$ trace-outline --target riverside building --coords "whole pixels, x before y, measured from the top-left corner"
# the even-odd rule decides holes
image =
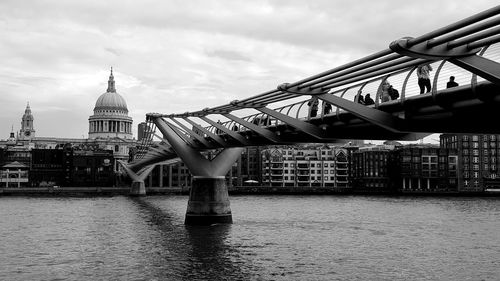
[[[392,145],[380,145],[376,146],[372,146],[362,147],[352,153],[352,187],[354,191],[374,193],[383,192],[392,192],[397,188],[394,182],[397,175],[397,171],[395,165],[395,155],[394,151],[395,147]]]
[[[500,158],[500,135],[447,134],[440,135],[440,146],[443,148],[456,149],[458,154],[458,191],[463,192],[481,192],[487,189],[496,189],[500,188],[500,173],[498,165]]]
[[[262,151],[262,181],[261,185],[273,187],[307,187],[311,188],[318,187],[324,188],[345,189],[349,188],[348,175],[348,164],[347,149],[340,147],[318,146],[307,146],[303,147],[296,146],[292,147],[285,147],[267,148]]]
[[[458,192],[458,160],[457,151],[454,149],[441,148],[436,145],[408,145],[398,149],[396,161],[398,163],[397,167],[399,171],[398,176],[395,180],[396,187],[403,192]]]

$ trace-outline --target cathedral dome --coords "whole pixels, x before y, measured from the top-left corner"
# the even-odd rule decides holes
[[[109,78],[107,91],[98,98],[95,104],[93,115],[89,117],[89,139],[104,138],[113,138],[132,139],[132,118],[128,116],[128,108],[125,100],[121,95],[116,92],[114,78],[112,68]]]
[[[112,68],[111,73],[108,82],[108,86],[107,91],[98,98],[95,105],[94,110],[95,114],[106,112],[112,112],[124,114],[128,114],[128,110],[127,105],[125,99],[121,95],[117,93],[115,87],[115,83]]]
[[[96,102],[94,110],[100,110],[104,109],[113,110],[123,110],[128,112],[127,105],[124,98],[119,94],[115,92],[106,92],[99,97]]]

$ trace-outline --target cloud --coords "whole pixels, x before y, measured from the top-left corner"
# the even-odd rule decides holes
[[[497,5],[496,1],[484,0],[466,2],[425,0],[410,2],[391,0],[369,1],[326,0],[222,1],[213,0],[195,1],[186,0],[148,1],[66,1],[42,0],[29,2],[5,0],[0,2],[0,26],[2,33],[0,40],[0,110],[0,138],[7,138],[12,123],[18,131],[26,103],[30,101],[38,136],[80,137],[88,132],[88,120],[97,99],[106,89],[110,66],[114,68],[117,90],[127,101],[130,115],[136,124],[144,120],[144,114],[148,112],[174,113],[197,110],[209,106],[217,106],[235,99],[241,99],[275,89],[278,84],[296,81],[384,49],[392,40],[405,36],[417,36]]]
[[[252,61],[250,58],[245,56],[240,53],[234,51],[224,50],[214,50],[212,51],[207,51],[206,54],[210,57],[216,57],[227,60],[250,62]]]

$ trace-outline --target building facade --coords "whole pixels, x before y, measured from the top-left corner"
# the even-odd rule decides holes
[[[498,165],[500,158],[500,135],[450,134],[442,134],[440,137],[440,146],[443,148],[456,149],[458,154],[458,190],[461,192],[480,192],[486,189],[496,188],[500,188],[500,173]]]
[[[293,147],[282,147],[268,148],[262,151],[262,185],[274,187],[311,187],[334,188],[344,189],[349,188],[348,175],[348,165],[347,150],[343,148],[324,146],[301,147],[295,146]]]
[[[398,176],[395,180],[396,185],[399,190],[405,192],[458,192],[458,157],[456,149],[450,149],[440,148],[434,145],[411,145],[399,148],[396,152],[397,156],[396,160],[398,164],[397,166],[399,170]]]
[[[395,166],[395,161],[394,146],[386,145],[376,146],[362,147],[352,153],[352,164],[351,168],[352,176],[351,182],[354,191],[363,192],[394,192],[397,188],[394,182],[398,172]]]

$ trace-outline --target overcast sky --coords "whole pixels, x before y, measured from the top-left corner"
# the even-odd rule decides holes
[[[406,36],[415,37],[497,5],[498,1],[488,0],[461,1],[451,0],[427,0],[411,1],[389,0],[366,1],[340,0],[308,1],[301,0],[253,1],[166,0],[162,1],[38,1],[0,0],[0,139],[7,139],[13,125],[16,132],[20,129],[21,119],[28,101],[31,107],[37,136],[73,137],[77,138],[88,137],[88,117],[92,115],[96,99],[106,91],[110,66],[114,69],[117,90],[127,101],[129,114],[133,119],[135,137],[137,124],[143,121],[147,112],[180,113],[219,105],[274,89],[282,82],[292,82],[385,49],[391,41]]]

